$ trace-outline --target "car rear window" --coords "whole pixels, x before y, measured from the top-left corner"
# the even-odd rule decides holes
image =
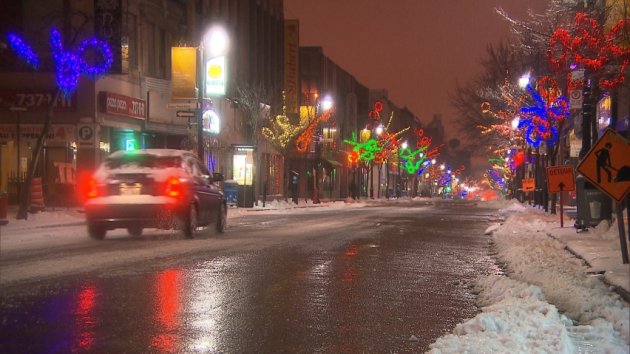
[[[133,167],[156,168],[161,169],[171,167],[181,167],[181,158],[177,156],[160,156],[149,154],[127,154],[114,158],[109,158],[104,162],[108,169],[117,169],[125,167]]]

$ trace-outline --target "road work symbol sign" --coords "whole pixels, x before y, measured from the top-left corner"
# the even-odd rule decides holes
[[[563,165],[559,166],[547,167],[547,181],[548,191],[551,193],[556,193],[564,191],[575,191],[575,179],[574,174],[573,167],[569,165]]]
[[[618,202],[623,200],[630,190],[630,142],[613,130],[608,128],[579,164],[576,170],[600,189]]]

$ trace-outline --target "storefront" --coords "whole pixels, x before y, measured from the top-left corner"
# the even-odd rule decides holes
[[[62,204],[72,202],[63,196],[74,191],[74,186],[76,182],[76,126],[69,124],[52,124],[49,130],[36,171],[35,176],[41,178],[44,196],[52,204]],[[27,175],[27,171],[33,157],[33,152],[37,145],[37,141],[43,130],[43,124],[0,124],[0,189],[7,192],[10,204],[18,203],[18,198]]]

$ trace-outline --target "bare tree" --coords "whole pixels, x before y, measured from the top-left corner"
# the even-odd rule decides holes
[[[244,114],[243,129],[245,137],[248,143],[255,147],[255,161],[261,161],[261,153],[259,146],[262,128],[270,119],[271,108],[271,103],[273,96],[273,90],[269,89],[261,83],[256,84],[245,84],[236,88],[236,98],[237,104]],[[262,174],[261,178],[263,199],[263,205],[266,201],[267,176]],[[258,164],[260,172],[267,173],[269,166],[269,162],[266,158],[265,161]],[[254,196],[258,195],[256,188],[258,183],[254,181],[255,190],[253,192]]]

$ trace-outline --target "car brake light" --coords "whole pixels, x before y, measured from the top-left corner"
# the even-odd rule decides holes
[[[96,180],[93,178],[92,178],[88,180],[87,185],[86,192],[86,196],[89,198],[94,198],[98,196],[98,189]]]
[[[168,179],[167,178],[166,185],[165,194],[170,197],[179,197],[183,195],[183,185],[180,179],[176,177],[172,177]]]

